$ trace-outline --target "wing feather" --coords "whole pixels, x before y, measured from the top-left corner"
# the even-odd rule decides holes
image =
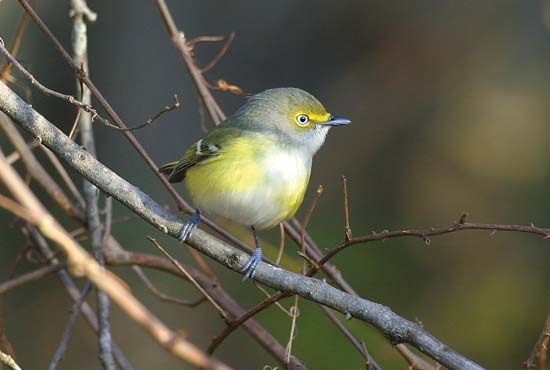
[[[221,149],[229,144],[233,140],[241,135],[241,130],[229,126],[224,128],[218,128],[214,130],[206,137],[198,141],[187,149],[181,159],[177,161],[168,163],[160,167],[158,171],[169,175],[168,180],[173,183],[182,181],[185,177],[187,170],[196,165],[203,164],[219,159],[223,156]]]

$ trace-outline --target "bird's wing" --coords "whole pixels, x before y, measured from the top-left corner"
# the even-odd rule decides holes
[[[223,154],[222,148],[230,144],[236,138],[242,135],[242,131],[232,127],[225,127],[215,129],[206,137],[198,141],[188,148],[180,160],[162,165],[158,170],[162,173],[169,174],[169,182],[179,182],[183,180],[188,169],[198,164],[203,164],[215,160],[220,159]]]

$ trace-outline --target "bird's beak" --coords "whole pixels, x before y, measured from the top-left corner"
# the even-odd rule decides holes
[[[329,120],[320,124],[327,126],[335,126],[346,125],[352,122],[348,119],[344,117],[340,116],[333,116],[331,115]]]

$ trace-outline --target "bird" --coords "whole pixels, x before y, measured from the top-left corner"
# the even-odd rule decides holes
[[[293,217],[303,201],[310,177],[313,157],[322,146],[331,127],[346,125],[352,122],[346,117],[329,114],[322,103],[309,93],[299,88],[286,87],[269,89],[248,97],[245,104],[204,137],[190,146],[179,160],[162,165],[158,171],[167,175],[170,183],[183,182],[195,208],[193,215],[184,225],[179,236],[181,242],[186,241],[200,222],[201,213],[227,219],[250,228],[254,236],[255,249],[240,270],[245,279],[252,279],[263,256],[257,235],[257,230],[271,228]]]

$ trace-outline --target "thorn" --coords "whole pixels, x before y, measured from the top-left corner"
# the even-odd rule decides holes
[[[461,215],[459,220],[458,222],[459,224],[463,224],[465,223],[467,218],[469,214],[468,213],[464,211]]]
[[[345,319],[347,320],[351,320],[353,317],[350,312],[347,312],[347,311],[343,314],[345,315]]]
[[[497,232],[497,231],[495,228],[494,231],[493,229],[490,235],[490,236],[494,236]]]

